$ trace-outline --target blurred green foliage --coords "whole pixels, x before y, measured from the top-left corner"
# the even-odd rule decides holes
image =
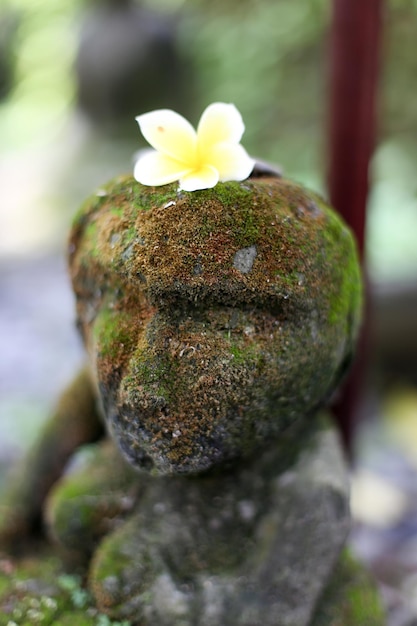
[[[184,31],[184,40],[188,48],[192,48],[196,63],[199,92],[202,102],[200,108],[210,101],[222,100],[235,102],[242,112],[247,129],[244,141],[251,153],[284,165],[287,171],[302,173],[304,178],[316,178],[321,165],[321,145],[323,120],[325,109],[324,41],[328,18],[328,2],[310,0],[296,3],[289,0],[244,2],[239,9],[234,2],[204,3],[204,13],[195,11],[190,20],[190,27]]]
[[[218,100],[234,102],[242,112],[247,128],[243,143],[252,154],[282,165],[287,174],[320,191],[325,189],[325,154],[327,55],[327,37],[331,4],[329,0],[146,0],[150,8],[176,15],[180,29],[182,50],[193,63],[196,87],[193,93],[194,123],[207,103]],[[374,276],[383,278],[415,272],[417,265],[417,249],[414,238],[417,227],[417,179],[414,173],[417,150],[417,110],[414,97],[417,62],[415,47],[417,0],[389,0],[386,4],[386,13],[379,111],[380,115],[380,136],[372,170],[374,184],[370,204],[368,236],[368,248],[371,271]],[[5,0],[0,11],[0,28],[12,14],[17,20],[18,26],[13,36],[14,86],[0,105],[0,156],[51,136],[72,110],[76,89],[73,68],[79,27],[86,9],[95,3],[91,0]]]
[[[12,15],[18,24],[13,39],[13,48],[14,84],[6,100],[0,103],[0,120],[1,152],[14,150],[40,138],[44,132],[49,134],[54,124],[58,123],[63,113],[68,110],[73,99],[75,88],[71,71],[76,40],[76,15],[81,3],[73,0],[61,0],[57,3],[53,0],[5,0],[0,9],[0,23],[6,24]]]

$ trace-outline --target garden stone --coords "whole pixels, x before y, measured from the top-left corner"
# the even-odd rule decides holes
[[[341,591],[356,583],[341,553],[349,526],[347,477],[342,450],[334,429],[318,410],[327,401],[351,361],[358,332],[361,308],[361,280],[355,245],[350,231],[320,197],[262,168],[258,174],[240,183],[219,183],[215,188],[187,194],[173,184],[158,188],[144,187],[130,177],[119,178],[100,189],[76,214],[69,244],[69,267],[77,302],[77,323],[89,356],[89,366],[71,384],[9,491],[0,519],[0,541],[10,549],[18,535],[31,530],[43,509],[50,537],[68,553],[76,553],[97,609],[117,620],[129,619],[133,625],[251,625],[306,626],[319,619],[332,626],[359,614],[354,600],[335,601]],[[75,453],[63,478],[57,479],[72,452],[83,443],[99,439],[103,423],[108,437]],[[334,573],[343,581],[325,594]],[[373,597],[372,588],[367,584],[362,591]],[[375,608],[375,626],[382,624]]]
[[[311,414],[328,398],[351,360],[359,325],[361,305],[361,281],[355,246],[350,231],[319,197],[282,178],[260,176],[241,182],[220,183],[211,189],[189,193],[178,191],[176,184],[155,188],[142,186],[130,177],[115,180],[84,205],[74,222],[70,243],[70,271],[77,300],[77,319],[88,353],[107,426],[126,458],[136,467],[164,474],[197,473],[249,456],[300,419],[307,423]]]
[[[135,510],[127,515],[125,524],[118,524],[114,532],[106,537],[96,550],[90,570],[90,582],[100,609],[115,617],[135,619],[140,623],[167,625],[227,625],[276,624],[300,626],[309,623],[321,594],[339,557],[349,527],[348,484],[345,465],[335,431],[324,422],[318,419],[308,434],[297,433],[296,442],[290,437],[284,437],[279,445],[270,446],[256,460],[220,474],[198,477],[142,477],[140,492]],[[70,548],[74,545],[74,536],[62,522],[57,534],[56,519],[61,519],[60,510],[72,493],[70,519],[95,519],[91,511],[92,491],[87,504],[83,493],[77,502],[76,491],[84,479],[79,474],[67,477],[54,495],[50,519],[59,540]],[[97,461],[92,457],[81,473],[87,476]],[[83,537],[91,531],[78,528],[78,536]],[[114,480],[115,464],[113,459],[110,473]],[[127,491],[119,491],[120,500]]]

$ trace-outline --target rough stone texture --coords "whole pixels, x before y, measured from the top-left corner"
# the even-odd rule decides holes
[[[170,478],[151,479],[137,514],[113,536],[109,536],[95,554],[90,578],[99,606],[116,616],[133,617],[150,625],[249,626],[255,624],[297,626],[308,624],[322,590],[337,559],[349,526],[347,479],[339,445],[332,430],[317,430],[308,437],[300,437],[293,451],[296,457],[286,470],[282,466],[283,447],[272,447],[251,464],[224,475],[196,479]]]
[[[10,619],[20,626],[32,623],[35,616],[41,626],[72,624],[97,626],[100,611],[118,621],[127,618],[133,626],[229,625],[322,626],[382,626],[384,622],[375,591],[362,570],[344,557],[340,560],[339,555],[348,527],[347,477],[338,439],[324,418],[316,418],[306,427],[291,429],[255,459],[221,473],[212,473],[196,477],[156,477],[132,471],[109,440],[85,447],[75,456],[66,474],[48,498],[47,517],[51,535],[73,555],[77,547],[80,555],[77,577],[65,575],[73,569],[55,557],[49,548],[31,555],[26,545],[24,560],[1,556],[0,561],[0,626],[6,626]],[[89,568],[88,590],[80,582],[86,578],[85,566]]]
[[[90,357],[109,430],[131,463],[161,473],[196,473],[237,458],[246,457],[299,419],[307,420],[335,387],[351,357],[360,318],[361,283],[355,246],[350,231],[321,198],[282,178],[260,177],[237,183],[219,183],[215,188],[191,193],[178,192],[176,183],[159,188],[144,187],[129,177],[113,181],[85,204],[75,220],[70,243],[70,269],[76,295],[79,325]]]
[[[130,618],[135,626],[255,626],[306,626],[317,618],[338,626],[339,614],[332,597],[320,600],[339,558],[348,527],[348,500],[344,462],[334,431],[317,418],[317,409],[336,385],[351,357],[360,318],[361,284],[354,241],[348,229],[323,201],[295,184],[266,174],[240,183],[219,184],[212,190],[180,194],[174,184],[158,189],[142,187],[129,176],[110,183],[85,204],[76,217],[70,239],[70,269],[77,301],[78,324],[89,355],[90,369],[79,375],[62,399],[10,491],[5,514],[0,512],[0,543],[11,543],[20,529],[29,530],[38,518],[43,498],[75,447],[100,435],[99,419],[93,398],[97,397],[111,438],[76,455],[70,469],[56,485],[47,499],[46,516],[51,536],[65,549],[79,552],[79,563],[99,609],[115,619]],[[0,601],[8,614],[20,605],[12,584],[5,583]],[[39,557],[40,582],[50,557]],[[138,474],[124,459],[142,470]]]
[[[105,615],[101,614],[95,606],[91,595],[82,585],[82,571],[70,574],[66,573],[62,562],[46,546],[33,552],[29,552],[24,559],[1,558],[0,563],[0,626],[35,626],[131,626],[142,626],[144,622],[130,621],[113,621]],[[342,554],[333,572],[331,582],[320,602],[310,626],[385,626],[385,621],[374,586],[362,568],[347,554]],[[161,603],[170,602],[170,595],[161,597]],[[278,615],[274,626],[282,626]],[[180,620],[174,622],[175,626],[182,624]],[[162,582],[161,588],[170,586]]]
[[[306,433],[291,433],[251,462],[224,473],[198,477],[152,477],[146,474],[132,475],[133,489],[127,488],[125,463],[108,447],[86,456],[78,470],[64,478],[53,494],[48,507],[53,535],[70,549],[77,546],[88,552],[106,532],[112,531],[96,548],[90,572],[90,584],[99,608],[117,619],[128,618],[148,626],[238,626],[258,624],[288,626],[308,625],[338,557],[349,527],[347,475],[335,431],[317,421]],[[108,509],[103,511],[103,487],[108,490]],[[137,505],[132,509],[135,492]]]
[[[249,273],[252,269],[254,261],[257,255],[257,250],[255,245],[237,251],[234,258],[233,266],[239,271],[245,274]]]

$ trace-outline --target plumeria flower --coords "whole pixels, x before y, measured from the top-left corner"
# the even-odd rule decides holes
[[[164,185],[179,180],[181,190],[190,191],[214,187],[219,181],[242,180],[248,177],[255,163],[239,143],[245,128],[240,114],[234,104],[219,103],[210,104],[202,114],[196,131],[186,119],[174,111],[166,109],[156,110],[136,117],[142,133],[154,150],[147,150],[136,163],[134,170],[134,176],[137,181],[145,185],[154,186]]]

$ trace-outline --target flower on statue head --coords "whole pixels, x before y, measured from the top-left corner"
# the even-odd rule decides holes
[[[134,170],[134,178],[143,185],[156,186],[167,184],[179,180],[181,190],[192,191],[214,187],[219,182],[244,180],[251,173],[254,163],[240,143],[244,130],[242,117],[234,104],[218,103],[210,104],[202,114],[196,131],[187,120],[174,111],[166,109],[156,110],[136,117],[142,133],[154,150],[145,152],[136,163]]]

